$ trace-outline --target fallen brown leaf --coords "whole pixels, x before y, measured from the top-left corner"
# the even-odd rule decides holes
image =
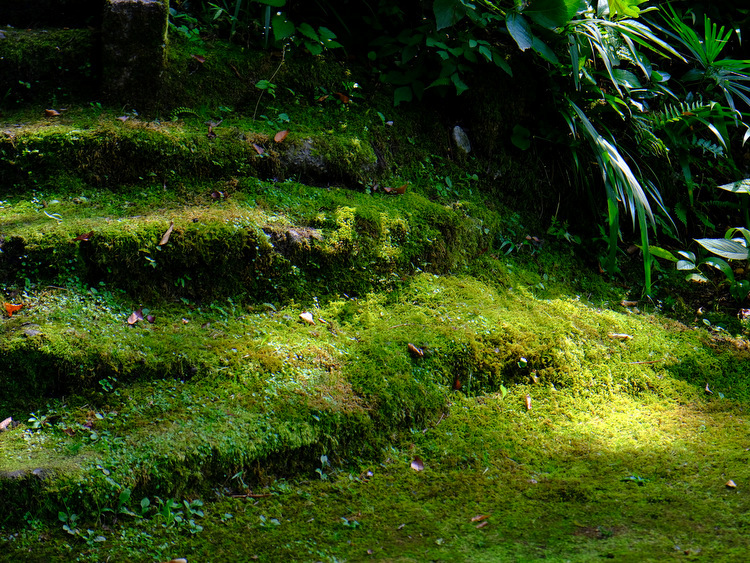
[[[262,155],[266,152],[265,151],[262,147],[255,143],[252,144],[252,145],[258,155]]]
[[[89,241],[89,240],[94,233],[93,229],[92,231],[82,234],[74,238],[73,241]]]
[[[350,102],[350,98],[346,95],[342,93],[338,92],[334,92],[333,95],[339,98],[340,101],[345,104],[349,104]]]
[[[128,318],[126,322],[130,325],[134,325],[139,321],[144,319],[141,308],[140,310],[135,311],[134,310]]]
[[[162,237],[159,243],[158,242],[158,246],[163,246],[167,244],[168,242],[174,226],[174,222],[170,220],[170,224],[167,230]]]
[[[618,340],[623,341],[629,340],[633,338],[632,336],[627,334],[621,333],[613,333],[611,332],[607,334],[609,338]]]
[[[626,307],[634,307],[638,305],[638,301],[621,300],[620,304],[621,306]]]
[[[419,348],[413,344],[412,343],[408,343],[407,347],[410,353],[414,356],[419,358],[424,357],[424,352]]]
[[[527,410],[531,410],[532,406],[532,400],[530,396],[530,395],[527,394],[525,397],[525,405],[527,409]]]
[[[51,109],[46,109],[45,112],[45,116],[50,117],[54,117],[62,115],[57,110]]]
[[[489,518],[491,516],[487,515],[477,515],[471,518],[471,522],[480,522]]]
[[[0,422],[0,432],[5,431],[9,427],[12,422],[12,417],[9,417]]]
[[[277,143],[281,143],[287,136],[289,132],[288,130],[283,130],[277,132],[274,137],[274,141]]]
[[[476,528],[479,529],[480,529],[488,525],[490,523],[487,521],[483,521],[476,525]]]
[[[313,316],[310,312],[304,312],[299,315],[299,318],[308,324],[312,325],[316,324],[315,323]]]
[[[397,188],[387,187],[383,187],[383,191],[390,194],[401,195],[403,195],[406,191],[408,184],[405,184]]]
[[[120,116],[115,119],[122,121],[123,123],[129,119],[129,116]]]
[[[737,488],[737,487],[736,483],[732,480],[730,480],[726,483],[726,487],[732,489]]]
[[[203,56],[194,54],[190,57],[197,61],[201,64],[203,64],[206,62],[206,58]]]
[[[418,471],[423,471],[424,469],[424,465],[422,460],[417,455],[412,461],[410,465],[413,470]]]

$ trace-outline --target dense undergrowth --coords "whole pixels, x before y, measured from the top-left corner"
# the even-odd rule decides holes
[[[660,560],[702,557],[731,561],[748,553],[747,326],[729,308],[700,310],[681,294],[641,300],[637,278],[603,278],[590,254],[563,227],[548,230],[534,213],[547,204],[536,187],[549,179],[538,154],[503,151],[481,158],[460,153],[449,138],[450,124],[429,108],[393,110],[379,86],[348,104],[335,96],[347,71],[339,62],[301,80],[301,86],[261,105],[262,119],[250,119],[259,92],[227,82],[252,68],[203,63],[175,47],[170,56],[180,61],[172,91],[148,112],[78,102],[48,118],[35,104],[4,113],[0,141],[0,288],[6,308],[0,323],[0,420],[13,417],[0,434],[0,532],[3,561],[163,561],[183,556],[191,560],[411,561]],[[279,63],[248,57],[242,62],[266,73]],[[212,98],[220,94],[239,104],[230,111]],[[675,275],[663,267],[656,283],[674,283]]]

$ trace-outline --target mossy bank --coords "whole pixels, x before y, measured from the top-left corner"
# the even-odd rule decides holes
[[[748,551],[747,448],[748,360],[747,325],[679,308],[681,321],[668,318],[665,304],[641,298],[631,279],[613,285],[566,230],[546,229],[535,212],[547,203],[534,196],[545,170],[532,166],[541,157],[504,151],[498,139],[482,158],[460,153],[448,134],[453,124],[430,108],[392,109],[389,95],[362,68],[310,58],[284,61],[278,98],[247,86],[246,77],[268,76],[282,63],[278,58],[228,47],[184,46],[168,52],[173,70],[147,112],[88,101],[50,112],[35,104],[6,110],[0,129],[0,289],[4,307],[0,327],[0,482],[3,561],[172,560],[424,561],[587,560],[603,557],[638,560],[703,557],[733,561]],[[294,73],[306,65],[322,69],[318,75]],[[535,201],[518,213],[505,204]]]

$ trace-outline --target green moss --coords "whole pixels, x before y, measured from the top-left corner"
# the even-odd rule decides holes
[[[89,29],[66,29],[24,30],[4,29],[5,37],[0,43],[0,92],[4,93],[0,101],[0,111],[33,101],[44,104],[68,103],[73,99],[77,99],[96,88],[100,62],[97,53],[97,34]],[[37,116],[42,113],[37,109]]]

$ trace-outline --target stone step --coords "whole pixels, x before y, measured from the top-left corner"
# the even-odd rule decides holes
[[[7,196],[0,204],[0,280],[21,285],[67,284],[73,280],[88,287],[105,287],[126,291],[132,298],[166,302],[183,298],[204,302],[233,295],[250,302],[281,302],[339,293],[359,296],[375,287],[383,288],[416,271],[448,272],[461,270],[482,245],[491,245],[488,234],[479,228],[479,221],[461,212],[434,203],[417,194],[373,195],[342,189],[325,190],[292,182],[261,182],[254,178],[219,184],[196,183],[180,196],[166,189],[164,202],[135,189],[118,193],[82,188],[80,192],[38,192],[31,198]],[[292,205],[295,201],[305,201],[305,206]]]

